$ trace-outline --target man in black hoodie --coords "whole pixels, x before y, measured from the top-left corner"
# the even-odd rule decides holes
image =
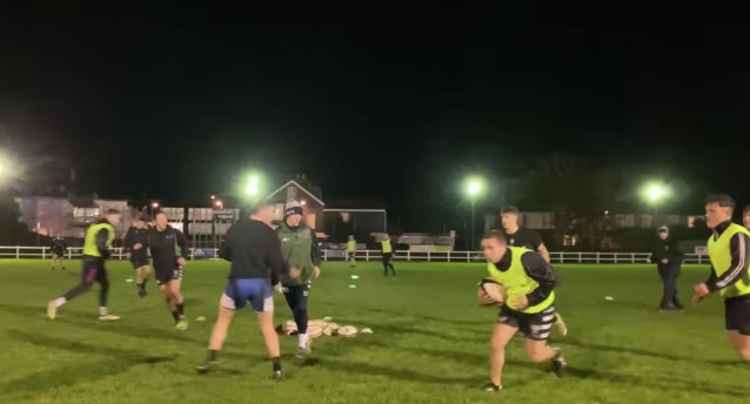
[[[668,226],[661,226],[658,230],[658,235],[659,239],[655,244],[652,250],[651,261],[657,264],[657,268],[663,284],[663,295],[660,305],[660,310],[667,311],[683,310],[683,307],[679,301],[677,286],[677,282],[681,269],[681,265],[683,258],[683,254],[680,250],[677,240],[670,236]]]

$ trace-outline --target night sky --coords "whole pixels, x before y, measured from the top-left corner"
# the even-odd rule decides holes
[[[176,204],[203,201],[209,193],[230,190],[238,172],[251,167],[283,177],[303,173],[322,187],[326,201],[361,199],[382,202],[396,216],[432,208],[463,174],[479,170],[499,178],[518,175],[543,154],[561,152],[614,165],[626,163],[653,165],[656,176],[664,170],[711,184],[709,190],[730,192],[747,202],[745,140],[748,130],[749,69],[745,62],[747,30],[739,26],[708,26],[669,12],[646,21],[613,17],[614,10],[529,9],[434,9],[416,17],[372,15],[373,19],[339,24],[258,25],[246,21],[249,10],[154,10],[151,17],[85,15],[79,10],[42,10],[0,16],[0,123],[6,143],[31,150],[40,149],[71,162],[78,170],[78,191],[108,196],[157,197]],[[595,12],[606,13],[609,19],[595,18]]]

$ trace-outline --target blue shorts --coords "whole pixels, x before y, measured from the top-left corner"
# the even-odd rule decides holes
[[[225,308],[234,310],[243,309],[249,300],[254,311],[259,312],[273,312],[274,307],[273,302],[273,290],[271,284],[267,279],[257,278],[250,278],[246,279],[230,279],[220,300],[220,305]]]

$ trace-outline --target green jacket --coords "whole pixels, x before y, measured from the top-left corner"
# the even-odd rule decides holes
[[[300,278],[293,280],[289,278],[287,273],[281,280],[283,285],[288,286],[299,286],[308,282],[311,278],[313,271],[313,267],[320,265],[321,260],[320,253],[314,231],[302,223],[296,228],[291,228],[283,221],[277,230],[281,245],[281,252],[283,257],[286,261],[290,270],[296,267],[302,271]]]

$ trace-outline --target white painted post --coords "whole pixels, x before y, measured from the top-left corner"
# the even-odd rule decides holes
[[[430,262],[431,262],[431,252],[429,249],[427,252],[427,261]]]
[[[194,260],[195,255],[195,248],[191,247],[189,250],[189,258],[191,261]]]
[[[370,258],[370,255],[369,254],[370,250],[365,250],[366,254],[366,262],[369,262]]]
[[[564,264],[564,256],[565,256],[564,252],[560,252],[560,262]]]
[[[467,263],[468,262],[470,262],[470,251],[467,251],[466,256]]]
[[[411,259],[411,250],[407,250],[407,261],[409,261],[410,263]]]
[[[579,252],[578,255],[578,263],[583,263],[582,256],[582,252]]]
[[[631,253],[631,261],[634,265],[635,263],[635,253]]]
[[[16,259],[20,259],[20,246],[16,246]]]
[[[46,247],[42,247],[42,258],[43,260],[46,259]]]
[[[600,252],[596,252],[596,263],[599,264],[600,264]]]

